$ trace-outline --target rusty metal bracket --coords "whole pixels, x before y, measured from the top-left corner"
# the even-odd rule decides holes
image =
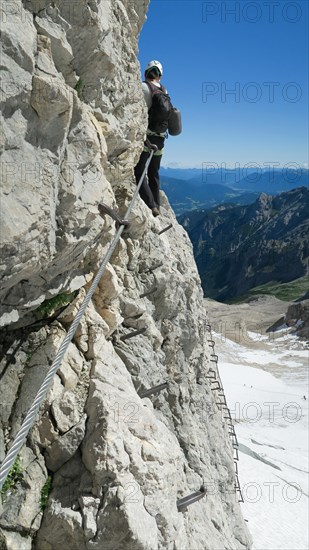
[[[100,203],[98,206],[98,210],[102,218],[104,215],[108,215],[114,220],[115,220],[118,225],[119,226],[123,225],[125,226],[129,226],[130,222],[126,219],[122,219],[118,213],[116,212],[110,207],[104,203]]]
[[[178,511],[182,511],[186,509],[187,507],[188,506],[194,503],[203,498],[207,494],[207,490],[203,487],[200,490],[189,495],[178,500],[177,501],[177,505]]]
[[[168,382],[165,382],[165,383],[155,386],[147,390],[145,390],[139,393],[139,397],[142,398],[148,397],[153,394],[155,393],[159,393],[160,392],[168,387]]]

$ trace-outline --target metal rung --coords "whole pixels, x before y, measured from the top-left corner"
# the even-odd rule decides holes
[[[123,225],[125,226],[129,226],[130,222],[126,219],[122,219],[118,213],[116,212],[110,207],[104,203],[101,203],[98,205],[98,209],[101,216],[108,215],[114,220],[118,223],[119,226]]]
[[[218,384],[218,387],[211,387],[212,392],[213,391],[217,391],[222,389],[218,381],[216,379],[213,383],[212,381],[212,384]]]
[[[210,373],[212,372],[213,373],[215,378],[216,378],[216,373],[214,369],[209,368],[207,372]]]
[[[229,436],[233,438],[237,441],[237,438],[236,433],[232,432],[228,432]]]
[[[159,232],[158,234],[160,235],[167,231],[173,227],[173,224],[168,225],[166,228],[165,228],[160,231]]]
[[[189,495],[178,500],[177,501],[177,505],[178,511],[181,511],[185,509],[190,505],[194,503],[204,497],[207,493],[206,488],[201,490],[193,493]]]
[[[234,462],[235,460],[239,461],[239,459],[238,448],[233,447],[235,448],[234,449],[236,456],[234,458]]]
[[[207,340],[208,342],[211,346],[212,347],[214,348],[215,344],[216,343],[212,340]]]
[[[140,295],[140,298],[143,298],[150,295],[158,290],[157,286],[156,288],[155,286],[152,290],[148,291],[147,292]]]
[[[235,474],[238,475],[238,463],[234,461],[235,469]]]
[[[126,335],[121,336],[120,340],[123,341],[124,341],[131,338],[139,335],[144,333],[147,329],[149,327],[145,327],[145,328],[140,329],[132,332]]]
[[[226,401],[225,394],[223,389],[221,386],[221,390],[219,395],[221,396],[219,397],[223,397],[226,403]],[[219,382],[218,383],[219,385]],[[227,406],[227,403],[226,404]]]
[[[237,480],[237,485],[234,486],[235,490],[235,492],[238,492],[240,497],[239,502],[244,502],[244,501],[240,485],[239,481],[238,476],[236,476]]]
[[[237,446],[238,447],[239,446],[238,443],[237,437],[235,433],[233,434],[234,433],[230,434],[232,433],[228,434],[235,439],[235,443]]]
[[[205,327],[209,330],[211,330],[211,325],[207,323],[206,325],[205,323]]]
[[[219,395],[218,397],[223,399],[223,402],[221,404],[226,406],[227,404],[224,394]]]
[[[153,271],[158,268],[163,266],[164,265],[163,262],[159,262],[159,263],[152,266],[150,268],[143,272],[144,273],[148,273]]]
[[[149,396],[155,393],[160,392],[168,387],[168,383],[166,381],[165,383],[158,385],[147,390],[141,392],[139,395],[140,398],[144,398]]]
[[[224,403],[220,402],[216,402],[217,405],[220,406],[224,405]]]
[[[221,405],[226,405],[226,401],[224,397],[224,399],[224,401],[220,401]],[[223,397],[222,395],[217,396],[219,397]]]
[[[212,361],[218,362],[218,355],[214,354],[211,354],[211,357],[214,357],[214,359],[209,359]]]

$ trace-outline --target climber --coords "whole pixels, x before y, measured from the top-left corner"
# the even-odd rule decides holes
[[[147,139],[139,161],[134,170],[137,184],[141,177],[151,150],[147,146],[147,141],[155,145],[159,148],[154,154],[148,168],[148,179],[146,175],[140,189],[140,195],[143,200],[152,211],[153,216],[158,216],[160,212],[160,181],[159,172],[161,160],[164,148],[164,144],[169,124],[168,122],[170,113],[173,109],[168,93],[160,81],[163,74],[163,68],[159,61],[154,60],[148,63],[145,72],[145,80],[142,84],[145,99],[148,109],[148,122]]]

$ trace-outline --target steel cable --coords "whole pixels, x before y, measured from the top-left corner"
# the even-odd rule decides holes
[[[11,447],[0,468],[0,490],[3,485],[28,434],[35,421],[36,414],[46,395],[53,378],[60,367],[65,354],[83,316],[85,311],[89,304],[91,299],[102,276],[121,236],[125,226],[121,225],[116,232],[114,237],[99,269],[68,331],[42,384],[13,442]],[[125,215],[126,220],[130,215],[152,158],[154,153],[158,148],[152,144],[152,149],[148,158],[142,175],[137,185],[128,208]]]

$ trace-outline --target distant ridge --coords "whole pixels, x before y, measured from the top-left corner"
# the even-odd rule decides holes
[[[309,191],[307,187],[302,187],[274,196],[262,193],[253,204],[245,206],[222,205],[209,210],[192,211],[180,216],[179,221],[187,230],[193,245],[195,257],[201,278],[205,295],[223,302],[237,298],[253,288],[273,282],[286,283],[305,276],[308,272],[309,244]]]
[[[200,169],[182,169],[164,168],[160,170],[162,188],[166,193],[171,204],[177,216],[194,209],[211,208],[223,203],[240,205],[249,204],[255,201],[261,192],[274,195],[303,186],[309,188],[309,171],[305,169],[299,170],[266,170],[257,173],[255,169],[250,169],[246,172],[242,170],[223,170],[219,169],[204,171]],[[246,173],[246,177],[236,181],[242,173]]]
[[[258,193],[244,190],[236,191],[225,185],[216,184],[208,185],[196,185],[194,180],[184,180],[162,176],[161,183],[162,190],[166,193],[170,203],[177,216],[191,210],[202,208],[210,208],[222,203],[243,204],[248,204],[253,202],[258,197]]]

